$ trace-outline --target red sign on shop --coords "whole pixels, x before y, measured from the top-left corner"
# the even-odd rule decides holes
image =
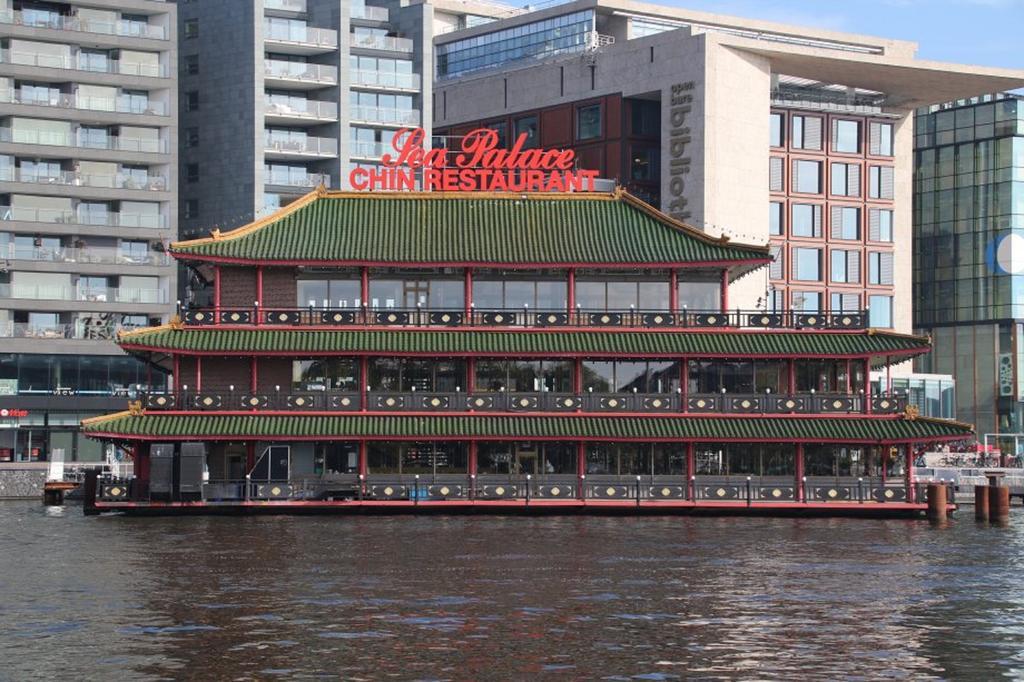
[[[499,148],[499,135],[492,129],[475,129],[463,137],[459,149],[454,151],[443,148],[425,148],[426,134],[422,128],[403,128],[393,135],[392,146],[396,153],[383,154],[380,168],[355,168],[350,172],[349,183],[355,190],[415,190],[417,176],[422,176],[422,189],[430,191],[509,191],[513,192],[548,191],[592,191],[599,171],[574,169],[576,161],[574,150],[525,149],[528,137],[524,132],[509,149]]]
[[[29,413],[28,410],[23,409],[9,408],[0,408],[0,418],[27,417]]]

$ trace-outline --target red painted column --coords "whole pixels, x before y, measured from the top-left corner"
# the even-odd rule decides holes
[[[865,411],[868,415],[872,413],[871,391],[870,370],[870,358],[865,358],[863,371],[864,373],[864,379]]]
[[[567,312],[571,315],[575,309],[576,303],[576,286],[575,277],[576,273],[575,268],[569,268],[567,274]]]
[[[787,368],[788,376],[787,380],[788,386],[787,390],[790,395],[796,394],[796,382],[795,359],[789,358],[787,361]]]
[[[254,468],[256,459],[255,450],[256,444],[252,441],[247,442],[246,461],[246,471],[248,475],[252,470]]]
[[[579,395],[583,394],[583,359],[578,357],[574,361],[572,384],[573,386],[573,392]]]
[[[669,307],[671,313],[675,313],[679,308],[678,295],[678,270],[674,268],[670,270],[669,293]]]
[[[469,441],[468,460],[468,474],[476,477],[478,464],[478,443],[475,441]]]
[[[258,390],[258,361],[256,356],[252,356],[250,359],[250,391],[255,394]]]
[[[722,272],[721,285],[721,312],[725,314],[728,310],[729,299],[728,297],[729,275],[729,269],[725,268]]]
[[[263,266],[257,266],[256,273],[256,312],[257,318],[255,321],[255,325],[260,325],[262,316],[260,309],[264,306],[263,285]]]
[[[215,323],[220,323],[221,296],[221,269],[219,265],[214,265],[214,301]]]
[[[475,375],[476,357],[470,357],[466,359],[467,373],[467,384],[466,389],[468,393],[472,393],[476,391]]]
[[[181,381],[180,370],[180,358],[176,353],[173,358],[173,368],[172,372],[173,382],[173,387],[175,392],[179,392],[181,389],[180,379]]]
[[[369,268],[364,266],[360,270],[360,277],[361,281],[360,286],[360,294],[364,310],[368,310],[369,300]]]
[[[361,409],[362,413],[368,411],[368,359],[365,355],[359,358],[359,368],[360,384],[359,388]]]
[[[202,356],[196,355],[196,373],[195,388],[197,393],[202,390]]]
[[[692,442],[686,443],[686,479],[687,483],[688,497],[691,501],[695,500],[695,448]]]
[[[905,446],[905,455],[906,483],[908,494],[908,498],[911,503],[916,502],[916,491],[913,485],[914,480],[913,469],[913,449],[912,444],[908,443]]]
[[[803,479],[805,474],[804,457],[804,445],[798,442],[795,447],[795,491],[797,501],[801,502],[805,501],[805,491],[803,483]]]
[[[891,395],[893,391],[892,382],[891,356],[886,356],[886,393]]]
[[[890,458],[890,453],[891,445],[883,445],[881,455],[881,485],[884,487],[887,481],[887,471]]]
[[[578,496],[581,500],[584,496],[583,485],[584,484],[586,469],[586,449],[584,441],[577,442],[577,477],[579,485]]]
[[[852,360],[848,359],[846,361],[846,392],[848,395],[852,393]]]
[[[472,269],[467,267],[465,270],[464,287],[464,313],[466,317],[466,325],[470,322],[469,318],[473,305],[473,276]]]
[[[689,370],[689,360],[686,356],[680,359],[680,410],[684,413],[688,412]]]
[[[358,471],[363,480],[365,480],[368,474],[367,442],[364,440],[359,441],[358,462]]]

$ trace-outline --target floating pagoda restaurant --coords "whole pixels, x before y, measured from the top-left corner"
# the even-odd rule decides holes
[[[186,308],[168,325],[122,333],[120,346],[174,376],[172,392],[140,394],[127,411],[82,422],[87,435],[125,447],[135,459],[135,479],[101,483],[87,509],[147,513],[467,511],[700,512],[917,515],[926,508],[912,465],[915,448],[972,437],[969,425],[919,417],[901,395],[869,393],[869,371],[928,352],[929,339],[867,328],[865,312],[767,312],[729,309],[729,284],[770,263],[767,248],[707,236],[626,194],[342,193],[320,190],[247,227],[172,245],[171,253],[212,283],[211,305]]]

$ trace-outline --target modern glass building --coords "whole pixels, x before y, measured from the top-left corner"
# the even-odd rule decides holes
[[[1024,97],[999,93],[918,111],[915,121],[914,279],[916,292],[915,328],[934,337],[935,352],[917,362],[921,371],[953,374],[957,383],[957,416],[977,425],[979,434],[1024,431],[1024,388],[1021,384],[1024,354],[1024,162]]]

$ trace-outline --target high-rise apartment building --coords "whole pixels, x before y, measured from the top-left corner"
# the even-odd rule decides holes
[[[733,288],[732,306],[805,311],[868,311],[871,326],[912,331],[911,233],[913,112],[919,106],[1024,85],[1024,72],[916,60],[914,43],[717,15],[624,0],[576,0],[435,36],[433,132],[457,138],[474,127],[492,127],[507,141],[527,132],[529,146],[574,148],[582,166],[600,171],[674,216],[715,234],[771,243],[776,259],[769,273],[750,277]]]
[[[383,0],[343,2],[336,0],[233,0],[229,2],[179,3],[181,110],[182,235],[194,236],[243,224],[267,210],[283,206],[319,185],[345,188],[351,168],[378,160],[387,149],[394,131],[406,126],[430,128],[429,111],[424,117],[424,102],[431,101],[432,39],[433,33],[488,20],[487,12],[507,14],[510,8],[483,2],[444,0],[434,5]]]
[[[0,0],[0,461],[42,459],[59,449],[67,459],[99,459],[99,445],[77,435],[79,419],[120,407],[139,384],[160,383],[160,376],[121,352],[110,340],[118,329],[148,325],[167,319],[173,311],[176,270],[164,249],[176,237],[177,107],[175,4],[153,0],[71,0],[60,2]]]
[[[951,102],[919,111],[915,119],[914,240],[915,328],[932,336],[935,350],[920,366],[920,370],[952,374],[957,381],[957,417],[976,424],[979,434],[1024,432],[1024,293],[1024,96],[999,94]]]

